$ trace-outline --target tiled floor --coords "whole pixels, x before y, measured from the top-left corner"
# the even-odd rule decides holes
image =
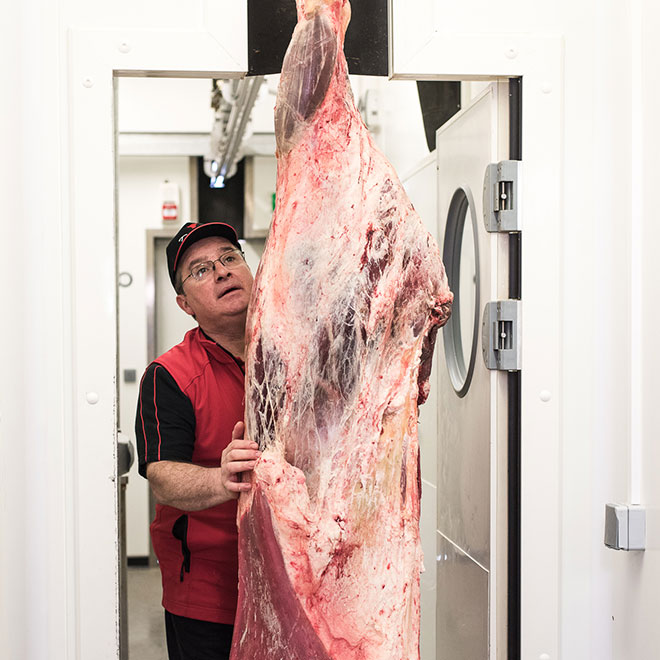
[[[164,625],[164,613],[161,603],[161,592],[160,571],[157,566],[152,568],[142,567],[129,567],[127,580],[128,586],[128,628],[129,656],[130,660],[167,660]]]

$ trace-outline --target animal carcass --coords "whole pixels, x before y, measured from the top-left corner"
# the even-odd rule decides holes
[[[419,655],[419,576],[422,564],[419,536],[420,493],[417,406],[426,399],[435,332],[449,317],[452,300],[438,249],[410,203],[391,165],[374,145],[352,98],[343,51],[344,34],[351,14],[348,0],[298,0],[298,23],[284,61],[275,113],[278,159],[277,204],[265,253],[256,277],[248,322],[246,413],[247,437],[257,441],[263,453],[252,474],[253,489],[239,501],[239,604],[231,656],[233,660],[416,660]]]

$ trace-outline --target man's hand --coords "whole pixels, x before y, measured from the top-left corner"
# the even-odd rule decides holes
[[[242,482],[240,477],[245,473],[251,471],[260,455],[257,444],[243,439],[244,422],[237,422],[232,433],[232,440],[222,453],[220,467],[205,467],[189,463],[177,462],[167,460],[149,463],[147,467],[147,477],[157,501],[186,511],[198,511],[238,498],[239,494],[250,490],[251,486],[248,481]]]
[[[232,440],[222,453],[221,460],[221,481],[229,499],[236,499],[241,492],[250,491],[251,485],[248,481],[242,481],[242,475],[252,470],[261,454],[256,443],[243,438],[245,427],[244,422],[238,422],[232,432]]]

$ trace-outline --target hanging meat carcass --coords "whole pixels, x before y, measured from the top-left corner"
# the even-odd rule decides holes
[[[256,277],[247,330],[246,437],[257,441],[263,453],[252,474],[252,490],[239,501],[239,602],[231,660],[416,660],[419,656],[419,576],[422,564],[419,536],[420,493],[417,406],[426,399],[435,332],[448,320],[452,301],[439,251],[408,199],[391,165],[374,145],[353,100],[342,47],[351,13],[348,0],[298,0],[298,23],[284,61],[275,112],[278,159],[277,204],[267,246]]]

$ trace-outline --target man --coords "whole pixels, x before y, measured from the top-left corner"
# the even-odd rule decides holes
[[[256,444],[243,439],[245,324],[253,277],[245,261],[234,228],[221,222],[201,224],[186,223],[166,247],[168,268],[179,308],[196,319],[199,326],[187,332],[182,342],[155,360],[147,369],[142,379],[136,417],[136,440],[140,474],[147,477],[158,504],[151,528],[152,543],[161,568],[169,660],[198,660],[228,658],[237,600],[237,547],[236,502],[239,493],[250,489],[250,485],[241,481],[241,474],[250,471],[259,455]]]

